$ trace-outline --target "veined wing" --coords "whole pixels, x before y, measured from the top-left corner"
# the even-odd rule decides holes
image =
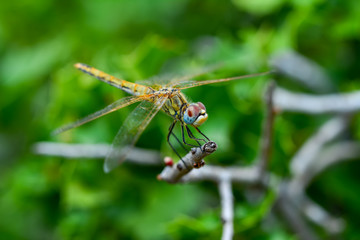
[[[180,90],[204,85],[217,83],[231,81],[235,80],[244,79],[261,76],[266,75],[273,73],[273,71],[268,71],[266,72],[259,73],[233,77],[229,78],[217,79],[212,80],[196,81],[187,81],[176,84],[174,87],[180,89]]]
[[[52,135],[58,134],[73,128],[77,127],[95,119],[122,108],[137,102],[150,98],[154,94],[147,94],[149,95],[137,96],[130,96],[122,98],[118,100],[104,108],[81,119],[79,120],[59,128],[53,131]]]
[[[166,97],[159,98],[155,104],[145,101],[139,104],[130,114],[120,128],[113,142],[112,146],[104,164],[104,171],[107,173],[119,165],[125,160],[126,156],[133,146],[138,139],[141,134],[153,118],[162,107],[167,99],[167,95]]]
[[[145,85],[146,86],[150,86],[155,89],[158,89],[164,87],[169,87],[169,88],[181,82],[187,81],[198,76],[200,76],[213,71],[217,69],[222,65],[220,64],[212,64],[214,65],[207,66],[200,69],[197,69],[191,73],[185,75],[184,73],[174,74],[173,73],[167,74],[163,74],[156,76],[152,77],[149,79],[139,81],[140,83]]]
[[[188,80],[214,71],[222,66],[222,64],[212,64],[214,65],[207,66],[201,69],[187,75],[183,76],[175,77],[168,81],[170,82],[166,84],[166,85],[170,87],[176,86],[178,84],[184,82]]]

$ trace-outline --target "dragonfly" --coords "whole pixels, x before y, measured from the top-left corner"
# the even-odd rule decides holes
[[[157,113],[161,110],[173,118],[167,137],[167,141],[171,148],[178,156],[182,160],[175,148],[170,141],[170,136],[174,136],[181,145],[181,142],[173,132],[175,125],[179,122],[181,127],[182,143],[188,146],[195,147],[199,147],[187,142],[185,138],[185,134],[200,146],[200,141],[208,142],[210,139],[205,134],[200,131],[199,127],[207,120],[208,116],[204,104],[200,102],[192,103],[188,101],[186,97],[181,91],[182,90],[200,86],[266,75],[271,73],[271,71],[234,77],[210,80],[195,81],[191,81],[189,77],[179,78],[164,84],[139,84],[120,79],[83,63],[75,63],[75,68],[104,82],[122,90],[130,95],[114,102],[102,109],[72,123],[56,129],[53,133],[58,134],[86,123],[110,113],[135,103],[141,102],[127,117],[117,133],[104,163],[104,171],[107,173],[117,167],[125,160],[128,153],[131,150],[142,133]],[[190,126],[195,129],[203,138],[196,138],[189,127]]]

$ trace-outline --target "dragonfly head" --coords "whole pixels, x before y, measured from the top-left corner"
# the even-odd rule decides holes
[[[205,106],[200,102],[196,103],[191,103],[187,108],[184,113],[184,117],[183,118],[185,123],[197,127],[201,125],[206,121],[208,117]]]

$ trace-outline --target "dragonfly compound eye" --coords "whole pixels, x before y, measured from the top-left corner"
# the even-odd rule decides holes
[[[206,109],[203,103],[199,102],[197,104],[200,108],[201,109],[205,110],[206,113]]]
[[[197,105],[193,104],[190,104],[186,110],[184,114],[184,122],[187,124],[193,124],[198,117],[200,113],[200,109]]]
[[[197,127],[204,123],[207,119],[208,116],[207,115],[205,107],[202,103],[194,103],[189,105],[184,114],[184,121],[186,124],[190,124],[195,126]]]

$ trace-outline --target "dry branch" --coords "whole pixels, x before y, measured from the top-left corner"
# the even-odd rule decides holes
[[[275,109],[282,111],[300,112],[310,114],[323,114],[332,113],[339,114],[350,113],[360,111],[360,91],[351,92],[351,93],[334,94],[318,95],[299,93],[295,93],[278,87],[275,91],[274,98],[274,105]]]
[[[308,225],[303,217],[300,213],[297,207],[292,200],[287,194],[286,189],[285,191],[281,190],[279,196],[279,197],[275,205],[275,207],[281,214],[286,221],[286,222],[292,230],[293,232],[297,234],[298,238],[302,240],[314,240],[318,239],[313,231]]]
[[[271,61],[271,65],[276,71],[278,73],[288,76],[291,81],[297,82],[316,92],[320,93],[333,91],[334,87],[330,79],[325,72],[323,68],[314,62],[306,58],[298,53],[292,51],[288,51],[274,57]]]
[[[200,147],[196,148],[192,148],[190,152],[186,156],[182,158],[182,160],[171,166],[166,166],[163,170],[158,176],[158,179],[171,183],[175,183],[179,181],[182,177],[190,172],[194,167],[197,168],[204,165],[203,158],[211,154],[216,151],[217,147],[216,142],[208,142]]]
[[[81,158],[88,159],[104,159],[107,155],[112,145],[106,144],[72,144],[49,142],[39,142],[33,145],[32,150],[35,154],[50,156],[62,157],[72,159],[77,159]],[[127,157],[127,161],[139,164],[152,165],[158,165],[162,164],[161,160],[161,156],[159,152],[152,150],[148,150],[134,147],[129,153]]]
[[[327,143],[331,141],[341,134],[346,128],[348,123],[348,118],[343,116],[338,116],[340,117],[335,117],[328,121],[311,137],[306,141],[300,149],[291,160],[290,167],[291,172],[296,176],[300,176],[306,173],[310,168],[312,164],[314,159],[324,146]]]
[[[360,155],[360,143],[347,141],[342,142],[336,143],[322,149],[322,151],[318,153],[315,157],[316,161],[313,161],[310,168],[300,176],[293,179],[292,178],[293,186],[297,186],[298,191],[304,191],[304,190],[314,178],[333,165],[338,164],[344,161],[355,159],[359,159]]]
[[[342,219],[333,217],[324,209],[317,204],[314,203],[306,196],[305,189],[307,185],[315,175],[319,174],[326,167],[316,167],[325,165],[321,162],[328,162],[335,158],[339,161],[339,155],[354,156],[357,152],[359,155],[360,151],[354,150],[354,145],[345,147],[352,149],[349,155],[342,150],[351,150],[349,149],[342,149],[336,148],[337,154],[333,150],[329,152],[324,151],[326,144],[338,137],[346,128],[348,124],[348,116],[337,116],[339,117],[334,117],[328,121],[311,137],[307,140],[291,160],[290,167],[293,176],[286,185],[283,190],[283,194],[287,194],[287,200],[311,221],[325,229],[328,233],[333,234],[341,232],[344,228],[344,223]]]
[[[235,183],[239,183],[245,185],[253,185],[259,183],[260,179],[259,174],[257,167],[223,167],[217,166],[207,165],[202,168],[195,171],[192,171],[181,179],[181,182],[188,182],[207,181],[220,182],[225,173],[231,181]]]
[[[266,117],[264,122],[263,125],[262,135],[260,139],[260,157],[258,166],[259,168],[259,175],[261,176],[265,175],[266,170],[271,158],[271,150],[273,133],[273,129],[275,114],[275,112],[273,108],[273,96],[276,85],[274,81],[271,81],[268,86],[265,94],[266,112]]]
[[[328,233],[333,234],[338,234],[342,232],[344,230],[345,226],[345,221],[341,218],[337,218],[330,215],[326,210],[316,203],[311,200],[305,195],[301,196],[303,198],[298,207],[307,218],[314,223],[319,226],[320,226],[328,232]]]
[[[233,238],[234,230],[233,217],[234,219],[234,204],[232,190],[232,186],[231,181],[227,175],[223,175],[222,179],[221,180],[218,184],[219,194],[220,192],[221,206],[221,218],[223,225],[223,227],[222,240],[230,240]]]

